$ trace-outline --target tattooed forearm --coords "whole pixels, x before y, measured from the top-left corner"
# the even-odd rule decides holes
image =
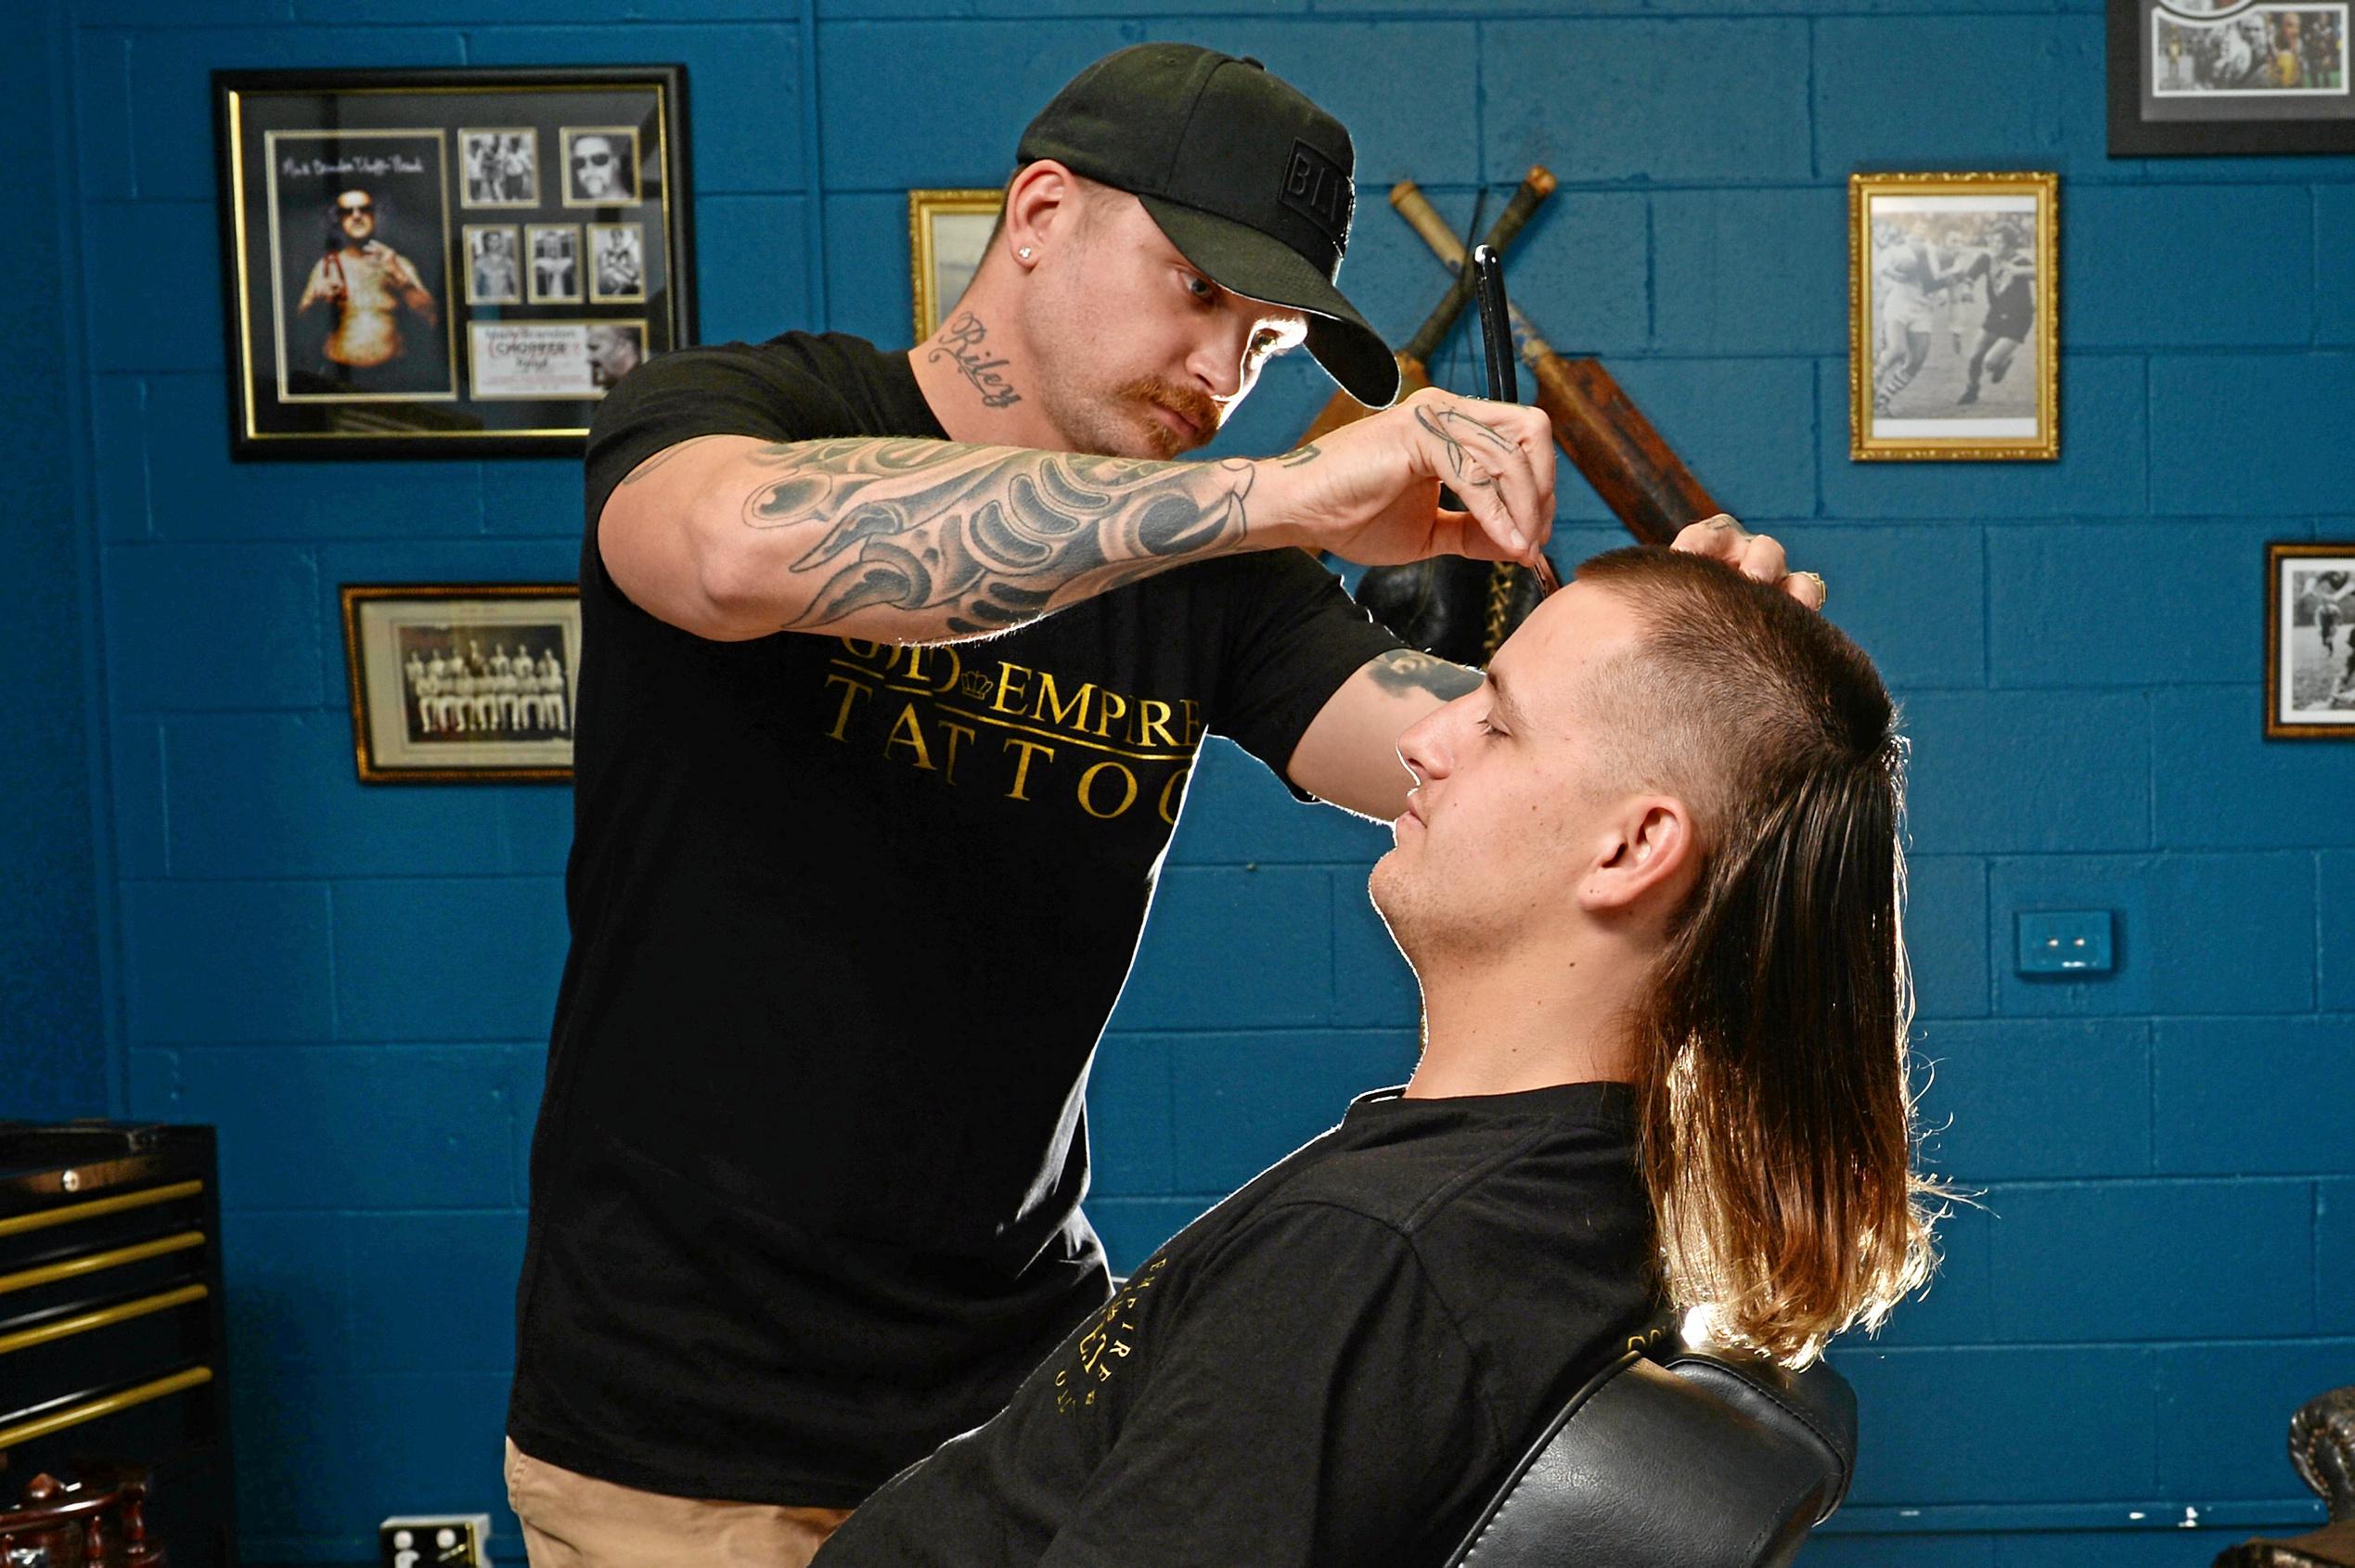
[[[1427,692],[1448,701],[1481,686],[1484,677],[1479,672],[1415,649],[1398,649],[1374,660],[1366,670],[1379,688],[1395,693]]]
[[[1247,530],[1244,504],[1255,470],[1250,463],[1186,464],[887,438],[814,442],[770,448],[755,460],[781,474],[756,486],[742,506],[743,525],[757,531],[801,530],[782,569],[806,584],[780,597],[804,606],[783,623],[786,629],[815,630],[895,610],[879,629],[908,637],[985,635],[1033,620],[1062,605],[1115,587],[1183,560],[1236,547]]]
[[[938,339],[926,356],[930,363],[947,357],[980,395],[984,408],[1002,408],[1023,401],[1000,372],[1010,362],[1002,357],[992,357],[984,345],[988,329],[975,314],[967,310],[955,315],[942,329]]]

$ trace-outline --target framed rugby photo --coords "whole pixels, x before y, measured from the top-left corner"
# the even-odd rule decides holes
[[[573,778],[573,702],[581,637],[578,589],[574,584],[515,585],[345,585],[341,591],[356,769],[365,783],[563,781]]]
[[[2266,686],[2266,739],[2355,739],[2355,540],[2337,542],[2275,542],[2267,546]]]
[[[2355,96],[2349,84],[2349,0],[2107,0],[2108,153],[2113,157],[2355,152]]]
[[[914,341],[920,344],[940,327],[945,312],[953,306],[969,286],[988,245],[1005,193],[998,188],[915,189],[908,193]]]
[[[1851,458],[1857,460],[2048,460],[2058,456],[2057,174],[2025,173],[1857,174],[1849,181]]]

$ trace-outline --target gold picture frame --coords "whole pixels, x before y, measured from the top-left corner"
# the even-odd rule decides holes
[[[1002,188],[911,189],[908,194],[914,341],[921,343],[938,330],[944,311],[962,294],[982,257],[1004,199]]]
[[[581,623],[577,584],[344,585],[340,591],[357,775],[364,783],[551,782],[571,780]]]
[[[697,341],[684,66],[599,67],[229,71],[212,72],[231,456],[238,460],[580,456],[602,386],[564,369],[585,366],[582,316],[639,332],[643,358]],[[525,237],[584,225],[638,225],[636,288],[588,292],[585,240],[575,237],[569,286],[552,289],[534,269]],[[553,158],[582,148],[589,134],[602,135],[613,185],[591,198]],[[525,286],[510,289],[497,258],[477,276],[483,243],[509,255]],[[470,357],[484,342],[508,355],[491,366]],[[469,395],[478,382],[506,389],[489,400]],[[516,395],[530,381],[542,395]]]
[[[2051,460],[2058,456],[2057,174],[2047,172],[1857,174],[1849,181],[1851,459],[1858,460]]]
[[[2355,540],[2270,542],[2267,546],[2265,739],[2355,740]]]

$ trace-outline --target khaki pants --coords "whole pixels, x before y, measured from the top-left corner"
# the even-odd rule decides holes
[[[522,1453],[509,1439],[505,1446],[505,1472],[509,1502],[521,1523],[531,1568],[806,1568],[819,1547],[849,1515],[846,1510],[687,1498],[646,1492],[579,1474]]]

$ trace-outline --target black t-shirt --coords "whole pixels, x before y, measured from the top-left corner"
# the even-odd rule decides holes
[[[733,644],[698,639],[631,604],[602,568],[595,525],[610,490],[642,459],[694,435],[734,432],[777,441],[893,434],[945,439],[902,355],[847,338],[791,335],[767,344],[684,351],[648,362],[605,400],[588,443],[574,837],[566,886],[571,932],[533,1161],[510,1433],[527,1453],[591,1475],[668,1494],[845,1507],[946,1437],[988,1417],[1042,1352],[1108,1292],[1100,1248],[1077,1207],[1087,1179],[1084,1070],[1126,972],[1202,735],[1225,734],[1279,770],[1324,700],[1365,661],[1394,647],[1311,559],[1293,549],[1220,558],[1155,575],[987,642],[911,649],[793,633]]]
[[[819,1552],[814,1568],[1280,1568],[1437,1564],[1559,1403],[1641,1331],[1655,1311],[1649,1215],[1633,1159],[1631,1094],[1621,1085],[1579,1084],[1502,1096],[1424,1101],[1372,1094],[1355,1102],[1342,1125],[1283,1161],[1176,1237],[1027,1379],[1004,1412],[890,1482]]]

